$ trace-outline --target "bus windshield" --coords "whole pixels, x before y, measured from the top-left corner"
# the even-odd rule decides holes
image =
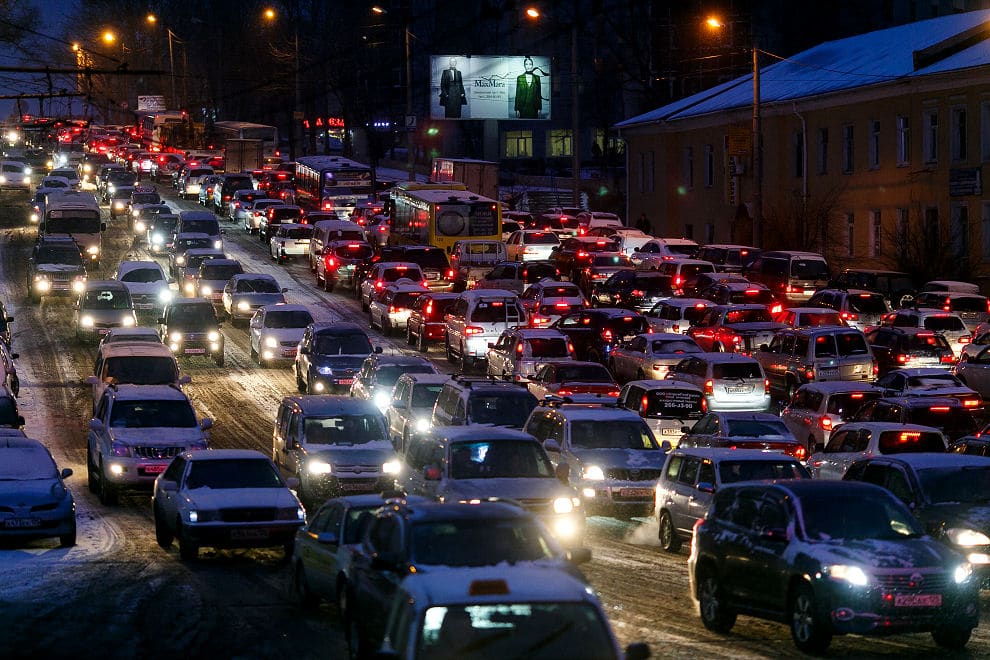
[[[93,234],[101,232],[101,223],[98,215],[89,215],[87,216],[64,216],[56,218],[47,218],[45,225],[45,232],[51,234],[65,234],[74,233]]]

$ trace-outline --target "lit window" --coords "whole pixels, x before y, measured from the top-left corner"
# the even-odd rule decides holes
[[[533,156],[533,138],[532,131],[507,131],[505,134],[505,158],[528,158]]]

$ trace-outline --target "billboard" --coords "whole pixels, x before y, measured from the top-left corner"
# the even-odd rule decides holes
[[[431,94],[430,113],[432,119],[549,119],[551,115],[550,99],[551,79],[550,58],[541,56],[487,56],[433,55],[431,59]]]
[[[148,111],[165,111],[166,109],[165,97],[162,95],[139,95],[137,98],[137,112]]]

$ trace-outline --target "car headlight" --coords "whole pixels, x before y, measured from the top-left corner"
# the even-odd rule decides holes
[[[332,473],[332,465],[324,461],[312,460],[307,463],[307,469],[310,474],[317,475],[326,475]]]
[[[79,320],[80,326],[88,328],[92,328],[94,325],[94,318],[89,315],[83,315]]]
[[[430,429],[431,425],[431,421],[427,418],[418,418],[415,423],[415,429],[417,432],[424,433]]]
[[[125,315],[122,319],[122,325],[125,327],[130,327],[135,325],[135,320],[133,316],[129,315]]]
[[[373,397],[373,401],[377,407],[383,411],[389,407],[391,400],[391,398],[388,392],[380,391],[375,393]]]
[[[582,473],[582,477],[586,480],[601,481],[605,479],[604,471],[597,465],[584,466]]]
[[[170,289],[165,288],[160,291],[158,295],[159,301],[166,303],[171,302],[173,295]]]
[[[967,547],[986,545],[990,545],[990,537],[985,533],[975,530],[963,528],[950,528],[946,530],[946,535],[952,544]]]
[[[203,296],[211,296],[213,291],[212,292],[212,287],[208,286],[209,285],[205,285],[201,288],[201,292]]]
[[[95,245],[94,245],[87,247],[87,253],[91,255],[95,255],[99,253],[99,247]]]
[[[273,337],[266,337],[264,340],[264,346],[270,348],[276,348],[280,345],[277,339]]]
[[[195,283],[191,281],[187,281],[184,285],[184,289],[187,294],[192,295],[195,293]]]
[[[973,566],[967,562],[957,566],[953,573],[955,583],[961,584],[969,580],[973,574]]]
[[[117,210],[123,210],[125,207],[124,203],[120,201],[116,201],[114,204],[114,208]]]
[[[574,509],[574,503],[572,498],[568,497],[559,497],[553,500],[553,509],[556,514],[564,514],[571,513]]]
[[[855,586],[865,586],[869,584],[870,579],[863,569],[857,566],[849,565],[832,565],[827,568],[827,573],[834,579],[845,581]]]
[[[138,217],[140,214],[139,210],[135,209],[132,212],[132,216],[134,217]]]
[[[395,460],[390,461],[386,462],[382,465],[382,470],[384,474],[398,474],[400,470],[400,465],[399,461]]]
[[[197,523],[199,520],[199,515],[197,510],[187,510],[187,516],[188,522],[193,523]]]
[[[139,220],[140,221],[136,221],[134,226],[136,232],[145,232],[146,230],[146,226],[144,222]]]
[[[175,260],[178,265],[184,265],[186,260],[185,261],[185,257],[180,255],[181,256],[177,256]]]
[[[86,163],[83,167],[84,174],[85,173],[89,173],[93,170],[92,169],[91,165],[87,164]]]
[[[32,173],[32,168],[28,167],[26,167],[23,172],[24,172],[25,175],[31,175]]]
[[[207,337],[208,341],[215,342],[219,340],[220,336],[219,332],[217,331],[210,331],[207,335]]]
[[[215,240],[213,244],[214,249],[218,249],[216,250],[222,249],[222,240]]]
[[[240,301],[237,305],[237,309],[240,311],[249,311],[250,309],[250,304],[246,301]]]
[[[162,234],[158,233],[154,233],[151,238],[152,243],[155,244],[160,244],[163,242],[164,238]]]
[[[6,177],[2,175],[0,175],[0,184],[3,184],[7,182]]]
[[[169,336],[170,341],[175,342],[180,342],[182,339],[182,333],[180,332],[172,332]]]

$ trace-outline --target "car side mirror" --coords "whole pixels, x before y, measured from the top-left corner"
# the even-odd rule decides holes
[[[648,660],[651,656],[651,650],[649,644],[644,642],[640,642],[636,643],[631,643],[625,647],[624,654],[625,660]]]
[[[704,482],[699,482],[697,485],[697,490],[701,492],[708,493],[715,493],[715,488],[712,483]]]
[[[66,479],[72,476],[73,472],[74,471],[70,468],[64,468],[61,472],[61,477],[62,479]]]
[[[383,349],[381,346],[378,346],[374,347],[374,353],[378,354],[382,354],[383,353]]]
[[[316,539],[318,543],[334,545],[339,543],[339,538],[336,532],[322,532],[316,535]]]
[[[562,450],[559,444],[556,439],[547,439],[544,443],[544,449],[548,452],[553,452],[558,453]]]
[[[427,466],[424,470],[424,479],[428,481],[439,481],[441,477],[441,471],[439,467],[431,465],[432,466]]]
[[[569,479],[570,467],[568,463],[558,463],[555,469],[555,475],[559,481],[565,484],[569,484]]]
[[[6,317],[5,321],[9,323],[14,321],[14,317],[9,316],[7,317]]]
[[[200,425],[201,429],[205,431],[211,428],[213,424],[213,419],[205,417],[201,420]]]
[[[289,477],[285,479],[286,483],[286,487],[291,490],[295,490],[299,488],[300,484],[300,480],[296,477]]]

